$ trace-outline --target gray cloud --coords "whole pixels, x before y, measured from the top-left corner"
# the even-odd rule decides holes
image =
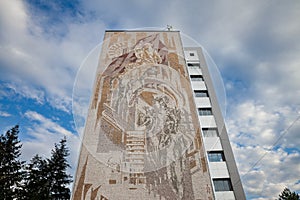
[[[0,1],[0,21],[1,29],[0,38],[0,63],[1,79],[10,83],[10,87],[26,98],[31,98],[41,103],[45,101],[51,102],[52,106],[68,112],[71,110],[72,90],[76,72],[88,52],[101,41],[104,30],[118,28],[128,29],[142,27],[164,27],[169,24],[195,39],[206,48],[218,66],[225,81],[228,102],[227,119],[228,128],[246,191],[249,199],[266,199],[277,196],[284,186],[300,191],[299,184],[296,184],[299,171],[289,169],[299,169],[299,121],[294,125],[278,144],[276,148],[270,149],[274,142],[299,114],[300,106],[300,66],[300,27],[297,20],[300,16],[300,1],[214,1],[165,1],[161,2],[139,1],[95,1],[91,0],[78,2],[75,7],[81,11],[74,14],[67,13],[62,22],[35,20],[42,17],[43,11],[34,13],[27,4],[22,1]],[[40,142],[54,137],[45,127],[41,130],[34,126],[30,132],[45,131],[45,135],[37,140],[31,141],[30,145],[38,147]],[[263,154],[267,154],[254,170],[250,168]],[[49,32],[45,32],[45,25],[50,22],[54,23]],[[75,141],[73,149],[78,148]],[[83,81],[88,77],[84,76]]]

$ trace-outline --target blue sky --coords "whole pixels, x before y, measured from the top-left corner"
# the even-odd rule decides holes
[[[77,155],[80,141],[73,118],[72,103],[72,93],[77,71],[91,50],[101,43],[105,29],[133,29],[147,27],[165,28],[169,24],[194,39],[206,49],[220,70],[225,88],[227,105],[225,119],[242,180],[248,199],[274,199],[285,186],[300,192],[300,121],[300,27],[298,21],[300,17],[300,1],[285,1],[274,0],[256,1],[181,1],[177,0],[155,1],[103,1],[88,0],[66,1],[27,0],[23,1],[13,0],[0,1],[0,124],[1,133],[18,123],[21,128],[20,137],[23,143],[23,157],[28,160],[35,154],[49,156],[52,145],[66,134],[71,151],[70,161],[73,167],[72,174],[76,167]],[[88,85],[93,77],[82,75],[82,81]],[[85,110],[76,110],[76,115],[85,116]],[[97,55],[97,48],[92,55]]]

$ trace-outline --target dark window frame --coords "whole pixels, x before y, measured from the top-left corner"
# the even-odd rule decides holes
[[[203,76],[201,75],[190,75],[191,82],[192,81],[204,81]]]
[[[206,90],[194,90],[194,93],[195,97],[209,97],[208,91]]]
[[[196,67],[200,68],[200,64],[198,63],[187,63],[188,67]]]
[[[226,160],[224,154],[224,152],[222,151],[211,151],[207,152],[209,162],[225,162]]]
[[[202,132],[204,137],[219,137],[219,133],[217,128],[202,128]]]
[[[216,192],[221,191],[219,192],[224,191],[233,191],[232,183],[231,182],[230,178],[216,178],[218,179],[213,179],[213,181],[214,187]]]
[[[212,109],[210,108],[198,108],[198,112],[199,116],[212,116],[213,114]]]

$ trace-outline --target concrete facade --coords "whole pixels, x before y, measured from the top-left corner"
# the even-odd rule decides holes
[[[238,171],[233,154],[222,114],[219,105],[207,64],[201,48],[190,47],[192,48],[185,48],[184,51],[188,69],[190,75],[198,75],[202,77],[201,81],[195,81],[191,80],[192,87],[194,91],[206,91],[209,97],[195,97],[196,105],[197,109],[205,108],[206,109],[210,107],[212,114],[199,116],[199,120],[202,130],[202,134],[207,155],[218,155],[223,154],[224,158],[221,160],[216,160],[210,161],[208,158],[209,165],[209,169],[213,184],[215,199],[220,200],[226,199],[235,200],[233,199],[240,200],[246,199],[245,195]],[[230,186],[229,190],[216,191],[216,187],[217,181],[223,181],[223,183],[229,182]],[[205,134],[206,130],[216,130],[217,134],[215,135],[211,133]],[[209,99],[210,104],[206,101]]]
[[[123,199],[155,199],[159,200],[190,199],[245,199],[226,130],[219,128],[225,125],[221,114],[201,49],[183,49],[179,32],[175,31],[106,31],[101,52],[83,138],[72,197],[73,200],[90,199]],[[219,133],[216,137],[204,137],[203,132],[211,128],[217,128]],[[224,162],[210,162],[208,158],[217,159],[224,154]],[[199,67],[188,67],[190,62],[199,63]],[[229,190],[224,185],[228,179],[230,181]],[[194,56],[190,56],[191,51],[195,51],[198,61]],[[211,109],[214,115],[208,115]],[[225,191],[215,191],[221,189],[225,187]],[[200,74],[205,81],[201,80]],[[199,116],[200,112],[205,114]]]

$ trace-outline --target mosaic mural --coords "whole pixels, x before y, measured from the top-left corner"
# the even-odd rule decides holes
[[[179,32],[173,31],[151,32],[130,31],[126,32],[115,32],[107,31],[105,36],[101,54],[92,98],[85,129],[73,193],[73,200],[90,199],[112,200],[117,199],[164,199],[168,200],[185,199],[213,199],[213,195],[200,130],[191,87],[185,64]]]

